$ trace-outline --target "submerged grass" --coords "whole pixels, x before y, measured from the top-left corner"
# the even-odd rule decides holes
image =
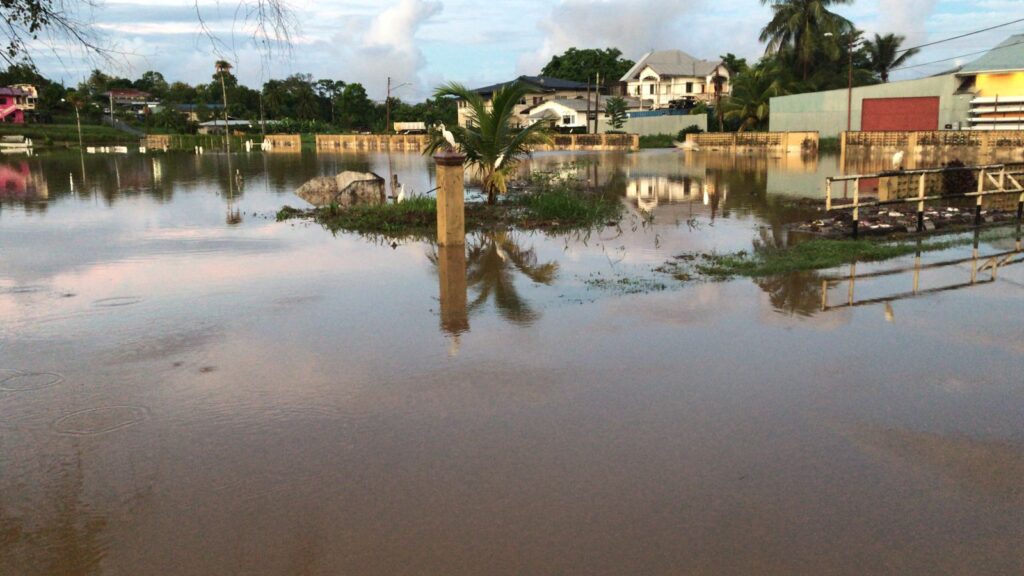
[[[729,254],[684,254],[676,257],[676,261],[663,266],[658,270],[684,280],[695,275],[713,279],[725,279],[742,276],[749,277],[766,277],[804,271],[826,269],[857,262],[877,262],[917,253],[939,251],[972,243],[974,238],[962,238],[922,241],[881,242],[868,240],[848,240],[816,239],[803,242],[788,248],[762,248],[751,254],[743,251]],[[1012,236],[1005,232],[990,232],[981,236],[985,241]]]
[[[674,148],[675,146],[674,142],[675,136],[671,134],[655,134],[653,135],[644,135],[640,137],[639,142],[640,149],[669,148]]]

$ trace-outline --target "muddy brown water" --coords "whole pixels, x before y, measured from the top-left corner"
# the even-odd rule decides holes
[[[917,289],[965,286],[913,296],[913,271],[847,282],[848,275],[911,267],[915,258],[766,279],[679,284],[651,270],[680,251],[736,250],[787,242],[784,225],[806,215],[782,201],[787,195],[820,197],[823,177],[837,172],[835,159],[732,157],[663,151],[624,155],[538,154],[531,166],[586,177],[621,194],[630,211],[620,224],[588,234],[552,235],[521,232],[472,236],[465,252],[440,250],[426,242],[387,243],[272,218],[282,204],[300,205],[291,192],[309,177],[350,169],[397,173],[408,194],[432,188],[432,169],[417,155],[239,155],[188,155],[4,158],[0,196],[0,575],[98,574],[1018,574],[1024,567],[1024,266],[1007,261],[993,278],[985,255],[1017,250],[1015,238],[978,242],[979,260],[921,271]],[[924,264],[971,257],[971,245],[921,257]]]

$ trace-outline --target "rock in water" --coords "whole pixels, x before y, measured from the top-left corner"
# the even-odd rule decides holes
[[[299,197],[315,206],[321,207],[335,203],[341,206],[349,206],[356,203],[382,203],[385,198],[385,181],[381,176],[368,172],[345,171],[334,177],[316,177],[304,184],[295,192]]]

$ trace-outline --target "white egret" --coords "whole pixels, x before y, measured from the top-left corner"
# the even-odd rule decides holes
[[[903,162],[905,154],[901,149],[892,156],[892,166],[894,170],[903,170]]]
[[[451,150],[454,151],[459,147],[455,140],[453,133],[447,129],[443,123],[438,124],[444,139],[448,144]]]
[[[400,203],[404,201],[405,199],[405,195],[404,184],[401,184],[399,188],[399,192],[396,198],[396,203]]]

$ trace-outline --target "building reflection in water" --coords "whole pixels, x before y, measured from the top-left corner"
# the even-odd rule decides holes
[[[677,214],[678,210],[668,209],[676,216],[694,217],[700,215],[708,215],[712,221],[719,215],[720,206],[727,200],[729,188],[728,184],[722,181],[721,172],[708,170],[702,178],[687,176],[657,176],[653,175],[627,176],[626,197],[635,203],[640,210],[652,214],[666,211],[657,209],[673,206],[684,206],[687,210],[685,214]]]
[[[0,202],[19,203],[28,203],[48,200],[50,194],[46,178],[41,171],[33,170],[28,160],[21,160],[16,162],[0,164]]]

